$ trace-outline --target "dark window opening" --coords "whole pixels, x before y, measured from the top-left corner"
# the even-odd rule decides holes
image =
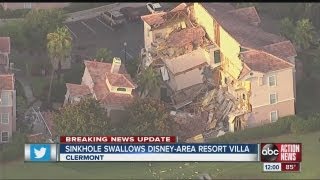
[[[227,78],[226,77],[224,78],[225,84],[227,84]]]
[[[214,51],[214,63],[220,63],[221,61],[220,55],[220,51]]]
[[[241,95],[243,96],[243,100],[246,100],[246,98],[245,94]]]
[[[117,92],[118,91],[126,92],[126,88],[117,88]]]

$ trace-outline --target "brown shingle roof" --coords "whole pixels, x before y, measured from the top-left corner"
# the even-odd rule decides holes
[[[286,39],[277,35],[266,32],[260,28],[249,23],[233,13],[229,13],[233,10],[235,10],[233,6],[227,3],[201,3],[205,8],[228,33],[242,46],[250,48],[257,48],[268,45],[280,42],[287,40]]]
[[[123,87],[131,88],[135,88],[135,85],[131,81],[129,77],[124,74],[117,74],[109,72],[107,72],[106,75],[109,81],[109,82],[112,86]]]
[[[202,43],[203,39],[204,38],[206,33],[202,27],[194,27],[192,28],[186,28],[178,32],[177,32],[170,34],[170,35],[167,41],[167,45],[170,47],[184,47],[189,44],[193,43],[198,44],[198,45]]]
[[[122,94],[112,93],[111,92],[107,94],[102,100],[103,103],[105,103],[105,105],[110,105],[108,104],[115,105],[124,105],[129,103],[133,100],[133,96],[131,95],[126,94]]]
[[[294,66],[290,63],[271,54],[267,53],[263,51],[255,50],[250,50],[248,51],[247,51],[240,53],[240,56],[243,61],[251,70],[260,72],[265,73],[278,70],[289,68]]]
[[[160,13],[148,14],[150,15],[141,16],[141,19],[145,22],[150,26],[160,25],[164,23],[166,21],[163,16],[167,13],[165,12],[158,12]]]
[[[89,87],[85,85],[80,85],[76,84],[66,83],[67,89],[72,97],[78,96],[82,96],[89,95],[91,93]]]
[[[239,77],[240,78],[242,78],[250,72],[250,68],[245,64],[244,63],[243,69],[242,69],[240,74]]]
[[[245,21],[246,21],[253,25],[257,25],[261,23],[260,17],[259,16],[255,8],[256,7],[248,7],[244,8],[240,8],[235,10],[230,11],[230,13],[235,15],[239,17]]]
[[[8,53],[9,55],[10,51],[10,37],[0,37],[0,53]]]
[[[187,4],[186,3],[182,3],[180,4],[171,10],[171,12],[181,11],[182,10],[186,8],[187,6]]]
[[[134,97],[131,95],[114,93],[110,92],[106,83],[106,78],[108,78],[109,82],[115,86],[135,88],[135,84],[133,82],[131,78],[126,72],[123,66],[122,65],[119,71],[119,74],[111,73],[111,69],[112,65],[111,63],[105,63],[93,61],[85,61],[85,64],[94,83],[94,85],[93,90],[95,94],[97,99],[100,100],[107,105],[123,105],[129,102]]]
[[[1,75],[0,76],[0,91],[3,90],[14,90],[14,75],[12,74],[3,74]]]
[[[261,48],[260,49],[272,54],[281,58],[287,59],[285,58],[297,56],[297,53],[292,43],[288,40],[289,41],[285,41],[269,45],[265,46]]]

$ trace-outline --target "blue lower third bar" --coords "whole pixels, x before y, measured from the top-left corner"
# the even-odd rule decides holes
[[[60,161],[231,161],[259,161],[258,151],[259,145],[257,144],[60,144]]]

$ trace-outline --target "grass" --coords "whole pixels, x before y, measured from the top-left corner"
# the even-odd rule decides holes
[[[218,163],[214,162],[208,163],[153,163],[150,168],[147,163],[106,163],[108,162],[100,163],[43,163],[35,164],[19,162],[14,162],[0,166],[0,179],[57,179],[136,179],[149,179],[153,178],[158,179],[196,179],[201,173],[209,173],[213,179],[219,178],[220,179],[224,178],[231,179],[235,178],[252,179],[262,178],[273,179],[314,179],[320,177],[320,171],[318,171],[318,163],[320,160],[319,152],[320,146],[319,137],[320,139],[320,132],[316,132],[303,135],[295,135],[291,134],[262,140],[257,142],[303,142],[302,172],[298,173],[262,173],[262,163]]]

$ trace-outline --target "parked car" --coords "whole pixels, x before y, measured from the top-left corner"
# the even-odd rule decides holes
[[[127,21],[135,21],[140,20],[140,18],[141,16],[149,14],[149,10],[144,6],[140,7],[125,7],[120,9],[120,12],[126,17]]]
[[[125,21],[125,17],[121,12],[116,10],[111,10],[113,11],[107,11],[103,13],[102,12],[102,16],[107,23],[111,26],[115,26],[123,24]]]
[[[146,5],[148,10],[149,10],[150,13],[154,13],[161,12],[163,11],[162,5],[161,7],[160,3],[147,3]]]

